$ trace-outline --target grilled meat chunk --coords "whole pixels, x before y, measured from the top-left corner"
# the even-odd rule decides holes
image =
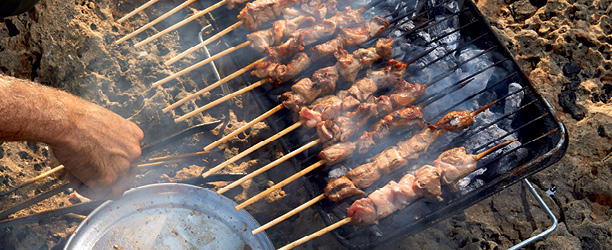
[[[462,178],[476,169],[477,165],[477,160],[473,155],[468,153],[464,147],[458,147],[441,153],[438,157],[434,162],[434,166],[440,169],[444,174],[442,178],[445,184],[453,183]]]
[[[442,200],[441,196],[442,192],[441,187],[441,175],[442,173],[440,169],[430,165],[426,165],[418,169],[414,173],[416,177],[415,185],[420,189],[420,193],[428,197],[434,197],[439,200]]]
[[[439,129],[456,132],[460,131],[467,127],[471,126],[475,122],[470,112],[466,110],[461,110],[459,111],[452,111],[446,114],[446,115],[433,125],[434,128]]]
[[[247,39],[251,42],[250,46],[256,50],[260,52],[265,52],[269,48],[273,46],[282,42],[284,38],[289,36],[296,31],[299,27],[303,26],[308,25],[314,22],[315,18],[313,17],[299,16],[294,18],[285,20],[278,20],[274,22],[272,28],[265,29],[254,32],[247,35]]]
[[[244,24],[248,29],[255,30],[262,26],[265,23],[278,17],[282,15],[284,9],[291,5],[296,3],[300,0],[255,0],[255,1],[247,3],[245,7],[239,13],[238,17]]]
[[[348,46],[353,46],[364,43],[371,38],[376,36],[380,34],[388,27],[389,23],[386,19],[379,17],[374,17],[367,22],[362,23],[353,27],[349,27],[341,30],[341,34],[343,39],[344,44]]]
[[[423,118],[423,114],[420,107],[415,106],[411,106],[393,112],[387,115],[381,120],[374,125],[373,129],[362,134],[357,142],[357,150],[360,154],[364,154],[371,150],[373,146],[380,142],[384,138],[390,134],[392,130],[401,129],[409,129],[418,127],[423,128],[424,124]]]
[[[300,110],[299,114],[302,120],[304,120],[307,126],[312,128],[316,126],[316,124],[322,121],[334,116],[338,113],[343,109],[343,100],[339,97],[335,95],[328,95],[318,99],[308,108],[304,107]]]
[[[266,49],[268,56],[272,61],[277,62],[284,61],[294,56],[298,52],[303,50],[304,48],[301,41],[302,37],[293,38],[293,37],[288,39],[283,43],[276,46],[269,47]]]
[[[363,198],[353,203],[348,210],[348,216],[351,217],[353,223],[358,224],[377,224],[379,219],[388,216],[394,212],[404,208],[419,197],[420,195],[415,185],[415,176],[408,174],[403,176],[399,182],[391,181],[383,187],[371,193],[367,198]]]
[[[348,209],[347,215],[351,217],[351,221],[356,224],[377,224],[378,218],[376,208],[374,203],[371,199],[367,198],[363,198],[354,202]]]
[[[335,38],[315,46],[311,49],[311,53],[312,57],[317,59],[318,60],[319,60],[333,54],[340,48],[344,47],[343,41],[344,40],[339,38]]]
[[[338,201],[344,198],[341,197],[360,195],[366,195],[363,191],[359,189],[346,177],[342,176],[343,177],[336,178],[331,180],[330,183],[335,183],[332,185],[328,184],[324,189],[325,196],[329,199],[333,201]]]
[[[423,115],[420,107],[415,107],[411,106],[394,112],[385,116],[385,117],[375,124],[372,130],[362,133],[358,140],[347,142],[341,142],[325,147],[318,155],[320,159],[324,160],[329,164],[334,164],[347,158],[356,152],[356,148],[361,155],[367,153],[374,145],[382,140],[389,135],[391,130],[398,129],[407,129],[419,127],[422,128],[424,124],[422,117]]]
[[[326,164],[334,164],[339,162],[345,159],[353,153],[357,147],[357,144],[354,142],[340,142],[324,148],[318,155],[319,158],[326,161]]]
[[[310,66],[311,61],[307,54],[303,53],[298,53],[289,64],[283,64],[277,63],[270,61],[264,61],[259,63],[254,67],[257,68],[250,73],[260,78],[267,79],[273,84],[277,85],[292,79],[294,78],[301,72]]]
[[[314,72],[311,79],[307,78],[302,79],[295,83],[291,88],[291,92],[283,93],[281,96],[284,106],[297,112],[300,112],[304,104],[312,102],[319,96],[324,93],[328,93],[335,90],[337,81],[339,77],[335,66],[330,66],[328,67],[322,68]]]

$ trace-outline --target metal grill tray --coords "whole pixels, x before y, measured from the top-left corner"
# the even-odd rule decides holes
[[[421,83],[438,80],[437,76],[452,78],[456,71],[463,71],[467,68],[477,68],[472,73],[454,77],[456,85],[430,87],[426,96],[440,103],[434,112],[425,110],[426,121],[434,121],[450,110],[466,109],[471,110],[496,99],[503,99],[490,110],[495,113],[501,112],[505,115],[491,121],[479,121],[466,131],[438,140],[427,155],[423,157],[415,165],[431,162],[441,151],[464,145],[472,153],[508,139],[518,139],[521,146],[505,148],[479,162],[480,175],[474,177],[457,192],[445,189],[442,202],[421,199],[401,211],[381,220],[377,226],[345,226],[333,231],[340,242],[348,248],[366,248],[382,245],[420,231],[456,213],[557,162],[563,155],[567,147],[567,132],[564,126],[555,116],[552,107],[539,95],[506,48],[502,44],[472,1],[405,1],[406,5],[396,5],[399,1],[389,0],[383,2],[381,9],[390,13],[391,18],[407,13],[411,10],[415,12],[407,28],[400,26],[387,35],[403,41],[407,44],[416,44],[420,50],[409,53],[400,53],[398,60],[411,61],[407,80]],[[330,178],[330,171],[355,167],[373,154],[318,169],[284,188],[288,195],[299,196],[304,202],[324,192],[323,188]],[[475,46],[482,53],[465,56],[466,64],[452,65],[434,77],[423,77],[422,65],[438,65],[445,61],[424,57],[429,52],[438,52],[436,57],[447,56],[459,57],[468,46]],[[271,170],[269,174],[273,180],[280,180],[319,160],[315,157],[322,148],[316,147],[298,155],[284,165],[292,165],[292,171],[285,167]],[[278,105],[280,95],[292,85],[288,83],[274,89],[267,86],[255,90],[250,95],[264,111]],[[337,203],[322,201],[314,206],[328,225],[345,217],[347,208],[356,198]],[[314,139],[314,130],[301,128],[277,140],[288,153]],[[295,114],[286,109],[265,121],[277,132],[295,123]],[[221,66],[238,65],[258,59],[258,55],[242,55],[225,58]],[[391,174],[365,190],[369,193],[390,180],[397,179],[408,171],[404,169]],[[492,127],[503,127],[508,133],[492,137],[479,134]],[[460,34],[459,45],[446,48],[445,39],[456,34]],[[308,195],[292,193],[292,185],[303,185],[309,191]],[[473,93],[463,91],[463,86],[478,84],[486,87]],[[486,54],[494,64],[481,65],[477,58]],[[220,20],[210,20],[214,23],[233,23],[224,15],[215,14]],[[503,113],[503,107],[517,100],[515,111]],[[440,30],[435,27],[451,21],[455,29]],[[225,40],[223,44],[237,44],[241,40]],[[246,83],[253,82],[258,79],[243,77],[242,81]],[[451,11],[445,6],[449,3],[460,11]],[[411,134],[395,134],[399,138],[408,138]],[[314,69],[310,69],[299,77],[309,76]],[[485,74],[490,74],[486,81],[480,77]],[[327,66],[330,64],[318,64],[315,68]],[[522,96],[518,99],[511,99],[517,94]],[[462,92],[459,98],[453,93]],[[431,32],[431,38],[423,35]],[[360,47],[370,47],[371,43]],[[223,95],[217,90],[216,95]]]

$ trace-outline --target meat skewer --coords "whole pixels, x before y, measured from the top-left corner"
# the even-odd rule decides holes
[[[400,94],[396,95],[397,99],[400,100],[404,99],[409,100],[415,96],[413,94],[409,94],[403,93],[405,94]],[[459,86],[464,86],[464,84],[466,84],[472,80],[467,79],[472,77],[468,77],[464,79],[458,82]],[[238,158],[235,157],[225,162],[226,164],[223,165],[223,167],[228,164],[231,163],[235,162]],[[260,196],[258,197],[253,197],[251,201],[256,201],[262,197],[264,196]],[[438,81],[443,78],[436,77],[437,80],[433,80],[431,84],[432,84]],[[422,55],[416,57],[415,59],[411,60],[412,61],[417,59],[426,54],[427,53],[423,53]],[[209,170],[212,172],[217,171],[219,168]],[[279,162],[275,161],[275,163],[270,165],[276,165],[280,164]],[[265,192],[271,192],[272,188],[268,190],[264,191]],[[302,172],[295,175],[304,174],[306,172]],[[263,167],[267,169],[270,167],[268,166]],[[365,86],[372,86],[370,85],[362,85]],[[323,142],[325,139],[322,138]],[[316,144],[312,144],[313,146]],[[369,88],[364,88],[367,89]],[[355,92],[358,93],[360,92]],[[288,158],[283,158],[286,159]]]
[[[266,48],[270,47],[281,42],[283,38],[288,37],[304,24],[312,24],[315,19],[320,19],[325,17],[329,14],[336,12],[336,1],[330,1],[322,2],[314,1],[303,2],[299,9],[285,9],[284,12],[285,19],[281,19],[273,22],[272,27],[267,29],[256,31],[247,35],[247,39],[252,42],[252,47],[260,52],[264,52]],[[203,47],[242,25],[244,22],[241,20],[229,26],[229,27],[203,42],[183,52],[166,62],[166,65],[172,64],[182,58],[198,49]]]
[[[281,10],[300,1],[290,0],[257,0],[248,4],[241,10],[239,15],[240,23],[253,30],[259,27],[254,24],[250,25],[252,17],[252,15],[259,16],[264,16],[266,11],[271,8]],[[233,8],[237,5],[244,3],[247,0],[223,0],[203,10],[197,12],[185,19],[169,27],[142,41],[135,44],[136,47],[140,47],[147,44],[152,41],[193,21],[226,4],[227,4],[229,9]],[[135,36],[145,30],[151,27],[163,19],[162,19],[154,23],[153,22],[146,25],[136,31],[121,39],[122,42]],[[196,0],[187,0],[187,1],[171,11],[169,16],[171,15],[195,1]],[[279,11],[279,15],[271,17],[271,19],[264,20],[267,21],[279,16],[283,12]],[[264,23],[263,22],[258,24],[260,25]]]
[[[234,74],[234,73],[230,76],[226,77],[220,81],[212,84],[204,89],[203,89],[185,97],[173,104],[163,109],[167,112],[181,105],[194,98],[207,92],[236,77],[241,74]],[[348,39],[335,39],[316,46],[312,49],[315,54],[315,58],[329,54],[333,53],[339,45],[343,45],[343,43]],[[389,23],[393,23],[397,20],[399,20],[410,14],[414,13],[414,11],[411,12],[396,18],[390,21]],[[352,32],[345,32],[345,33],[358,38],[363,36],[358,33]],[[456,31],[449,32],[438,38],[435,39],[438,40],[455,32]],[[378,4],[378,2],[370,3],[369,6],[374,6]],[[181,121],[190,117],[182,117],[180,120]],[[416,28],[412,30],[422,29],[423,27]],[[420,16],[428,12],[422,13],[416,16]],[[249,65],[249,69],[253,67],[253,64]],[[267,59],[259,59],[263,61]],[[247,71],[242,71],[243,73]],[[360,30],[363,32],[363,29]],[[176,119],[176,121],[180,119]]]
[[[373,167],[379,167],[388,173],[408,162],[405,158],[414,159],[426,151],[429,145],[441,134],[445,131],[457,131],[469,126],[473,123],[472,117],[489,108],[502,99],[498,99],[484,106],[473,112],[463,111],[454,111],[450,112],[437,122],[426,129],[415,135],[406,141],[402,141],[378,154],[370,162],[363,164],[348,172],[345,176],[331,180],[325,188],[324,193],[307,202],[309,204],[313,204],[321,200],[325,197],[333,201],[337,201],[351,196],[366,194],[357,187],[365,188],[381,177],[381,173]],[[237,210],[241,209],[264,197],[262,194],[266,194],[281,187],[280,182],[248,200],[236,206]],[[308,207],[303,205],[294,209],[282,216],[283,218],[287,218],[295,214]],[[264,225],[266,229],[284,221],[278,218]],[[304,175],[303,170],[290,177],[291,178],[297,175]],[[345,177],[348,175],[352,176],[358,184],[354,183],[352,179]],[[319,165],[325,160],[320,160],[312,165]],[[372,165],[372,163],[379,164],[381,165]]]
[[[154,158],[149,159],[149,161],[159,161],[172,159],[177,158],[181,158],[192,157],[205,154],[214,148],[235,136],[240,133],[244,131],[253,125],[257,123],[279,111],[285,107],[282,104],[278,106],[263,114],[254,120],[243,126],[239,128],[233,132],[214,142],[205,147],[203,151],[192,153],[183,154],[167,156]]]
[[[307,149],[327,140],[329,140],[325,138],[320,138],[310,142],[299,148],[267,165],[248,175],[236,181],[219,190],[217,193],[221,194],[249,179],[274,167],[285,161],[290,158],[306,150]],[[259,197],[254,197],[244,202],[241,206],[247,206],[257,201],[261,197],[265,195],[273,189],[269,189],[259,194]],[[353,124],[347,123],[342,125],[352,127],[363,126],[363,124]],[[387,102],[381,102],[380,104],[386,108],[388,108],[388,106],[392,106],[392,104]],[[296,179],[297,178],[308,172],[301,172],[294,175]],[[325,164],[329,163],[324,159],[318,163]],[[355,119],[360,119],[367,120],[363,117],[355,117]],[[381,99],[390,99],[386,96],[381,96]],[[374,112],[372,116],[377,114],[376,107]],[[367,107],[373,103],[366,103]],[[337,139],[340,140],[345,140],[349,138]],[[420,118],[415,117],[414,119],[416,120]],[[280,183],[276,185],[284,185]],[[417,94],[423,94],[422,93],[415,93]],[[374,103],[375,106],[378,103]]]
[[[419,158],[438,137],[446,131],[459,131],[473,124],[473,117],[497,103],[499,99],[488,104],[473,112],[466,111],[466,110],[450,112],[437,122],[413,136],[408,140],[402,141],[378,154],[367,163],[361,165],[348,172],[344,176],[337,178],[331,180],[324,189],[325,197],[332,201],[338,201],[356,195],[362,195],[365,193],[359,188],[365,188],[370,186],[383,175],[395,170],[404,165],[407,161]],[[280,188],[289,183],[282,181],[256,195],[235,207],[238,210],[242,209],[251,204],[261,199],[271,192]],[[315,169],[310,166],[286,179],[295,179]],[[312,164],[318,167],[325,164],[324,159]]]
[[[388,136],[392,130],[409,130],[413,128],[424,128],[423,114],[420,106],[408,106],[408,107],[395,111],[387,115],[373,126],[371,130],[362,133],[362,135],[356,141],[339,142],[324,148],[319,154],[319,158],[324,160],[329,164],[335,164],[347,158],[356,152],[360,154],[364,154],[370,150],[377,143]]]
[[[361,165],[351,170],[341,177],[330,180],[324,190],[327,198],[333,201],[339,201],[355,195],[362,195],[363,191],[359,188],[365,188],[371,185],[385,174],[387,174],[403,166],[409,161],[417,159],[428,150],[429,146],[441,135],[447,131],[458,132],[470,126],[474,123],[473,117],[497,103],[500,100],[496,100],[472,112],[465,110],[449,112],[437,122],[413,136],[408,140],[402,141],[378,154],[367,163]]]
[[[261,78],[268,78],[273,83],[280,83],[291,79],[310,65],[311,61],[309,57],[304,53],[299,53],[290,63],[289,65],[283,65],[279,63],[268,61],[266,58],[254,66],[257,67],[254,74]],[[203,60],[176,73],[170,75],[161,80],[153,83],[152,87],[156,87],[205,65],[221,57],[229,54],[239,49],[253,44],[252,39],[239,45],[227,49],[209,58]],[[291,48],[273,50],[273,54],[277,56],[284,56],[295,52],[303,46],[301,40],[297,47],[293,45],[288,46]],[[308,34],[317,34],[317,24],[310,29],[305,29],[296,31],[301,37],[305,37]],[[333,28],[334,33],[338,27],[345,27],[339,23],[351,24],[351,21],[335,21]],[[355,20],[356,18],[350,19],[348,15],[343,15],[339,14],[330,19],[346,20],[345,19]],[[379,31],[382,32],[386,26],[380,27]],[[313,39],[318,36],[309,35]],[[348,14],[354,15],[353,11]],[[378,33],[373,34],[377,35]]]
[[[203,176],[207,176],[214,173],[219,170],[230,164],[231,164],[245,156],[249,153],[262,147],[273,140],[265,140],[255,145],[235,156],[229,159],[213,168],[210,169],[203,174]],[[312,76],[316,79],[320,79],[320,82],[324,82],[327,83],[327,91],[331,92],[335,87],[335,82],[337,78],[336,76],[331,77],[331,83],[330,80],[330,74],[320,72],[327,72],[330,67],[322,69],[319,73],[315,72]],[[299,121],[282,131],[283,135],[296,129],[301,126],[305,122]],[[385,55],[381,55],[377,58],[381,59]],[[278,134],[273,137],[277,138],[281,137],[276,137]],[[371,63],[363,65],[371,65]],[[322,89],[321,87],[317,87],[318,89]],[[381,40],[386,41],[386,38]],[[333,87],[330,86],[333,85]]]
[[[404,208],[416,200],[421,197],[439,197],[441,194],[441,185],[446,184],[452,184],[474,171],[477,166],[477,161],[494,151],[507,145],[515,141],[506,141],[476,155],[468,154],[463,147],[456,148],[443,152],[434,162],[434,166],[429,165],[425,165],[414,171],[414,175],[408,173],[402,177],[399,182],[392,181],[383,187],[373,192],[367,197],[354,202],[348,210],[348,217],[314,233],[297,240],[278,249],[291,249],[349,223],[362,224],[376,224],[379,219],[387,216],[394,212]]]

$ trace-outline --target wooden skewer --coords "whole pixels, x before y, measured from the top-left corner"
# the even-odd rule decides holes
[[[53,174],[65,168],[63,165],[60,165],[56,167],[41,174],[35,177],[28,179],[27,181],[20,185],[18,186],[26,185],[37,181]]]
[[[52,169],[42,173],[36,177],[30,178],[25,181],[17,186],[14,187],[7,191],[3,192],[0,196],[1,197],[14,192],[19,189],[25,187],[38,181],[62,170],[65,168],[62,164]]]
[[[199,108],[196,109],[176,119],[175,118],[175,122],[180,122],[185,120],[196,115],[205,111],[222,103],[237,96],[252,90],[268,82],[267,80],[260,80],[248,86],[230,94],[228,94]]]
[[[74,213],[66,213],[65,216],[70,217],[76,219],[83,220],[87,218],[87,216],[82,215]]]
[[[149,0],[149,1],[140,6],[129,13],[127,14],[123,17],[116,21],[120,23],[123,22],[136,14],[140,12],[146,8],[159,1],[160,0]]]
[[[263,120],[284,108],[283,105],[281,104],[261,115],[255,119],[241,127],[233,131],[229,134],[205,147],[203,151],[193,153],[189,153],[173,155],[151,158],[147,161],[160,161],[174,159],[185,158],[197,156],[206,154],[221,144],[224,143],[234,137],[243,132],[257,123]]]
[[[292,210],[285,214],[267,223],[252,231],[253,234],[256,234],[265,230],[285,220],[307,208],[316,203],[324,199],[325,195],[321,193],[320,195],[301,205]],[[477,161],[481,159],[487,155],[507,145],[516,141],[516,139],[512,140],[505,141],[494,146],[486,150],[485,151],[474,156],[474,159]]]
[[[18,189],[22,188],[36,182],[60,171],[65,169],[64,165],[60,165],[52,169],[42,173],[39,175],[31,178],[16,186],[0,195],[1,196],[5,195],[6,194],[11,193]],[[153,163],[149,163],[136,165],[136,167],[143,167],[159,165],[164,164],[169,162],[155,162]]]
[[[118,44],[123,42],[135,36],[148,29],[172,15],[191,4],[192,3],[196,2],[198,0],[188,0],[183,3],[169,11],[165,13],[159,17],[148,23],[143,26],[135,31],[129,34],[114,42],[114,44]]]
[[[267,139],[260,142],[256,144],[244,151],[213,168],[210,169],[206,172],[201,175],[205,178],[215,173],[226,166],[235,162],[254,151],[279,138],[296,129],[304,123],[301,121],[299,121]]]
[[[223,36],[242,25],[243,21],[239,21],[220,32],[212,36],[201,43],[190,48],[167,61],[166,60],[165,65],[169,65],[181,59],[187,55],[215,41],[219,38]]]
[[[185,158],[193,157],[206,154],[207,152],[200,151],[200,152],[189,153],[170,155],[166,156],[149,158],[148,161],[154,161],[154,163],[146,163],[138,165],[139,166],[148,166],[159,165],[159,161],[171,160]]]
[[[253,236],[254,235],[261,232],[266,230],[287,219],[296,214],[316,203],[326,198],[324,194],[320,194],[320,195],[301,205],[297,207],[285,214],[279,217],[252,231]]]
[[[487,155],[495,151],[500,148],[505,146],[518,140],[515,139],[513,140],[511,140],[505,141],[494,146],[474,156],[474,159],[477,161],[483,158]]]
[[[221,144],[226,142],[230,139],[234,137],[243,132],[254,125],[269,117],[279,111],[283,109],[285,107],[281,104],[280,104],[248,123],[241,127],[233,131],[229,134],[203,148],[205,152],[209,152],[214,148],[215,148]]]
[[[470,116],[474,117],[480,113],[488,109],[500,101],[502,99],[498,99],[493,101],[492,102],[487,104],[476,110],[470,113]]]
[[[205,88],[187,96],[176,102],[162,109],[165,113],[169,111],[176,108],[190,100],[194,99],[198,96],[202,95],[219,86],[233,79],[255,67],[259,63],[267,59],[267,57],[259,59],[244,67],[227,76],[220,80],[206,87]]]
[[[279,165],[287,160],[304,151],[318,144],[321,141],[318,139],[308,143],[284,156],[253,172],[233,182],[217,191],[218,194],[222,194],[239,185],[247,180],[251,179],[260,174],[274,167]]]
[[[167,28],[150,37],[149,37],[142,41],[135,44],[135,47],[140,47],[156,39],[161,36],[179,28],[192,21],[218,8],[222,6],[226,3],[226,0],[223,0],[203,10],[199,11],[195,13],[191,16],[186,19]]]
[[[231,53],[241,48],[248,46],[250,43],[250,41],[247,41],[243,43],[233,47],[231,47],[219,53],[201,61],[193,65],[182,70],[154,83],[153,83],[152,87],[157,87],[174,79],[185,74],[186,74],[215,60]]]
[[[278,189],[279,189],[295,180],[300,177],[308,173],[325,164],[325,160],[321,160],[317,162],[302,170],[291,176],[276,184],[262,192],[256,195],[244,202],[240,204],[235,207],[236,210],[240,210],[248,206],[265,197],[270,193]]]
[[[347,217],[310,235],[301,238],[279,249],[282,250],[291,249],[300,245],[313,239],[321,236],[351,222],[352,219],[349,217]],[[475,156],[475,159],[478,160],[490,153],[517,140],[509,140],[498,144]],[[321,195],[308,202],[314,204],[317,198],[322,199]],[[273,222],[278,220],[277,223],[287,218],[280,219],[280,218],[286,215],[284,215],[272,221]],[[263,226],[253,231],[254,234],[261,231],[260,230]],[[303,206],[307,204],[303,204]],[[290,216],[294,214],[288,215]]]
[[[316,232],[307,236],[301,238],[295,241],[280,248],[278,249],[281,250],[286,250],[294,248],[313,239],[321,236],[342,226],[347,224],[351,222],[351,218],[347,216],[347,218],[341,220]]]

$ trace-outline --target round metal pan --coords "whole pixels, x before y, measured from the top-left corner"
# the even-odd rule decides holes
[[[92,212],[78,227],[66,244],[65,249],[209,249],[218,249],[222,250],[231,249],[274,249],[270,241],[263,232],[252,236],[251,231],[260,225],[245,211],[236,211],[234,202],[207,189],[185,184],[166,183],[148,185],[129,190],[121,200],[106,202]]]

